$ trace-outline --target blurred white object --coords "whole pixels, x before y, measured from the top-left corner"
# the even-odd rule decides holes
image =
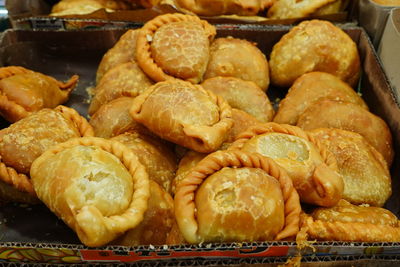
[[[388,77],[395,92],[396,96],[398,102],[400,102],[400,8],[396,8],[391,10],[390,14],[388,19],[379,45],[378,54],[380,57],[385,71]]]

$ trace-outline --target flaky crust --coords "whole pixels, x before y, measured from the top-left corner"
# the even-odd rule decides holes
[[[260,123],[256,118],[247,113],[243,111],[238,109],[232,108],[232,112],[233,126],[229,132],[229,134],[227,138],[224,143],[224,144],[228,145],[229,143],[233,143],[240,135],[242,133],[246,131],[249,127],[254,126]]]
[[[153,41],[154,36],[158,29],[164,25],[175,22],[189,22],[198,23],[204,30],[204,36],[199,36],[199,38],[206,37],[211,42],[216,34],[216,29],[206,21],[202,20],[195,16],[185,15],[175,13],[177,14],[169,14],[161,15],[147,22],[139,31],[136,48],[136,59],[139,65],[145,73],[155,81],[164,81],[174,79],[176,78],[168,74],[155,62],[152,52],[151,42]],[[185,77],[184,79],[197,84],[202,78],[208,60],[208,56],[204,66],[196,66],[193,71],[205,68],[204,71],[200,71],[200,73],[195,74],[191,77]],[[201,55],[184,55],[180,55],[184,57],[195,56],[197,57]],[[193,36],[191,37],[195,38],[197,37]]]
[[[291,135],[305,139],[315,147],[322,158],[323,162],[318,162],[318,158],[313,158],[312,153],[309,153],[309,159],[305,160],[304,168],[310,168],[311,172],[309,177],[292,177],[295,178],[294,184],[299,193],[301,201],[322,206],[333,206],[341,199],[344,188],[343,180],[338,173],[338,169],[336,160],[333,154],[322,144],[308,133],[295,126],[273,123],[265,123],[251,127],[245,132],[238,136],[237,140],[228,148],[229,150],[238,149],[242,149],[245,144],[252,139],[260,135],[268,133],[279,133]],[[281,167],[293,168],[292,163],[286,161],[281,163]]]
[[[347,84],[332,74],[321,72],[310,72],[303,75],[296,79],[293,85],[292,85],[284,99],[279,104],[279,108],[273,120],[274,122],[288,124],[296,125],[299,117],[309,106],[321,99],[329,99],[339,101],[354,103],[367,110],[368,110],[368,107],[361,97]]]
[[[226,138],[229,131],[233,124],[231,112],[231,108],[225,100],[200,86],[185,82],[177,80],[173,81],[159,82],[135,98],[130,113],[136,121],[140,122],[153,132],[165,139],[196,151],[206,153],[214,151],[219,147]],[[193,110],[200,114],[191,114]],[[182,102],[182,96],[186,98]],[[196,123],[192,122],[196,117]],[[154,110],[154,105],[158,106]],[[190,113],[192,117],[187,117]]]
[[[179,227],[186,241],[193,243],[198,243],[208,239],[207,237],[198,235],[198,225],[195,214],[195,193],[200,184],[210,175],[220,170],[225,167],[239,167],[260,168],[279,181],[284,200],[284,207],[285,221],[284,228],[276,235],[275,240],[279,240],[291,237],[297,234],[299,227],[299,218],[301,210],[298,195],[285,171],[275,164],[273,160],[262,156],[256,153],[249,153],[235,150],[233,151],[218,151],[209,155],[200,162],[186,177],[179,185],[175,197],[175,213]]]
[[[360,134],[379,152],[380,152],[387,162],[390,167],[393,160],[394,152],[392,142],[392,136],[389,128],[384,120],[359,106],[352,103],[323,99],[313,104],[301,114],[296,125],[305,130],[310,130],[318,128],[336,128],[356,132]]]
[[[301,18],[306,17],[310,15],[319,9],[327,5],[336,1],[337,0],[304,0],[300,1],[292,0],[279,0],[274,3],[272,7],[268,10],[267,17],[271,19],[280,19],[297,18]]]
[[[345,32],[328,21],[316,20],[305,21],[294,27],[275,44],[272,50],[270,57],[271,82],[276,85],[282,87],[290,87],[296,79],[306,72],[319,71],[330,73],[338,77],[352,86],[356,85],[358,81],[360,73],[360,60],[356,44]]]
[[[118,142],[95,137],[84,137],[70,140],[52,147],[35,160],[31,169],[31,177],[36,192],[38,196],[49,208],[66,222],[70,227],[74,229],[81,241],[88,246],[100,246],[109,242],[124,232],[138,225],[143,219],[144,212],[147,210],[147,202],[150,195],[148,175],[144,167],[130,149]],[[117,157],[130,174],[133,182],[133,192],[128,206],[125,211],[120,214],[105,216],[89,201],[83,207],[78,210],[73,206],[77,192],[69,190],[61,189],[63,193],[56,187],[47,187],[52,184],[51,177],[41,176],[41,169],[46,167],[52,161],[52,157],[66,149],[75,147],[78,146],[94,146]],[[61,183],[67,186],[74,181],[69,181],[71,177],[57,177]]]
[[[34,158],[32,158],[32,161],[20,163],[14,161],[11,167],[10,162],[13,162],[13,157],[7,156],[7,160],[8,164],[4,161],[5,155],[0,155],[0,180],[6,184],[12,187],[24,195],[30,195],[21,198],[15,195],[16,199],[12,197],[6,200],[10,200],[24,202],[28,201],[29,203],[33,202],[37,202],[35,192],[32,185],[31,180],[28,175],[29,173],[30,166]],[[75,127],[72,131],[77,131],[79,135],[69,134],[68,136],[74,137],[83,136],[93,136],[93,130],[84,117],[82,117],[74,110],[64,106],[59,106],[53,110],[61,113],[63,117]],[[4,129],[0,132],[1,137],[0,142],[4,144],[4,135],[13,134],[12,127]],[[39,154],[43,152],[53,144],[52,142],[47,141],[40,146],[42,150],[38,152]],[[30,118],[28,117],[18,123],[23,126],[26,120],[30,120]],[[34,136],[24,136],[30,140],[35,138]],[[22,130],[19,127],[17,131],[13,133],[16,134]],[[31,131],[38,132],[40,131],[36,128]],[[28,148],[32,151],[32,146]],[[59,126],[61,130],[61,122]],[[7,153],[5,149],[3,153]],[[41,111],[46,113],[46,110]],[[23,147],[27,145],[20,145]],[[30,151],[30,153],[36,153],[31,151]],[[49,118],[51,117],[47,116],[45,117]],[[60,139],[61,142],[64,139]],[[18,146],[14,147],[18,149]],[[14,149],[14,155],[16,152]],[[9,194],[7,195],[11,196],[13,195]]]

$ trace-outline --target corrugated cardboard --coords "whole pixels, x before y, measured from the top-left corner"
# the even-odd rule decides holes
[[[221,265],[270,264],[274,266],[285,263],[288,258],[296,256],[299,252],[295,242],[274,242],[162,246],[117,247],[111,246],[93,249],[81,245],[75,234],[43,205],[32,206],[12,204],[0,207],[0,263],[14,260],[35,263],[104,263],[133,262],[139,265]],[[83,115],[87,116],[88,100],[87,87],[94,86],[96,70],[102,56],[118,39],[124,31],[120,30],[64,31],[26,31],[10,30],[5,33],[0,41],[0,65],[20,65],[53,76],[58,79],[65,80],[72,74],[80,74],[80,81],[67,104],[76,109]],[[352,27],[345,30],[358,45],[363,67],[363,73],[361,81],[361,93],[372,111],[385,119],[392,131],[396,154],[391,172],[393,183],[393,194],[385,206],[399,216],[400,186],[400,109],[394,98],[391,90],[367,35],[361,28]],[[378,260],[391,261],[400,259],[400,243],[382,243],[318,242],[314,244],[315,251],[309,248],[301,251],[303,261],[311,265],[317,262],[338,261],[344,266],[355,265],[359,262],[372,262]],[[243,38],[257,43],[259,47],[268,57],[273,46],[290,28],[286,26],[272,28],[258,25],[240,25],[225,24],[217,25],[219,37],[230,35],[239,38]],[[273,101],[277,97],[283,98],[287,91],[272,87],[268,91],[269,98]]]

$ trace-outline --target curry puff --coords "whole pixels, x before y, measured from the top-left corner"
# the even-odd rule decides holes
[[[151,78],[155,81],[163,81],[177,78],[195,83],[199,83],[202,79],[208,63],[209,57],[210,43],[213,39],[216,33],[216,28],[206,21],[202,20],[195,16],[176,14],[161,15],[147,22],[139,31],[136,48],[136,60],[143,71]]]
[[[299,231],[299,217],[301,209],[298,195],[284,169],[278,166],[273,160],[256,153],[251,153],[235,150],[237,151],[220,151],[212,153],[199,162],[185,178],[179,183],[174,200],[175,204],[175,215],[181,232],[186,241],[190,243],[213,242],[243,242],[280,240],[293,238]]]
[[[208,16],[212,16],[232,14],[246,16],[252,16],[256,15],[266,9],[270,7],[276,0],[257,0],[253,1],[243,0],[219,0],[215,1],[205,0],[175,0],[178,6],[194,13],[198,15]]]
[[[86,120],[78,114],[75,110],[62,106],[53,109],[43,109],[38,111],[0,131],[0,154],[1,158],[0,165],[0,184],[1,198],[7,201],[34,202],[37,200],[29,175],[32,163],[35,159],[52,146],[66,141],[72,138],[84,136],[93,136],[93,130]]]
[[[88,14],[100,9],[104,8],[108,11],[123,10],[129,9],[130,5],[123,0],[62,0],[54,5],[51,12],[50,16],[56,16],[77,15]]]
[[[204,79],[207,79],[219,76],[228,77],[236,77],[248,81],[252,81],[260,87],[263,91],[267,91],[270,82],[269,75],[269,67],[267,59],[260,49],[255,44],[246,40],[230,37],[225,38],[218,38],[212,43],[210,51],[210,59],[206,71],[204,75]]]
[[[78,76],[76,75],[72,76],[68,82],[64,83],[57,80],[49,76],[20,67],[14,66],[0,68],[0,115],[10,122],[15,122],[43,108],[54,108],[58,105],[67,101],[71,92],[75,87],[78,81]]]
[[[300,196],[300,200],[303,202],[321,206],[334,206],[341,199],[344,188],[343,180],[338,173],[337,163],[333,154],[324,146],[319,143],[309,134],[297,127],[289,125],[270,123],[264,123],[250,128],[239,136],[237,140],[229,147],[229,150],[238,149],[245,151],[259,153],[275,160],[277,164],[286,170]]]
[[[385,159],[389,167],[393,161],[394,153],[392,142],[392,136],[389,128],[384,120],[359,106],[351,103],[338,101],[326,100],[320,100],[308,108],[299,118],[297,125],[298,126],[306,130],[310,130],[318,128],[337,128],[356,132],[362,135]]]
[[[293,85],[292,85],[284,99],[279,104],[279,108],[274,118],[274,122],[296,125],[299,117],[307,108],[319,100],[324,99],[329,99],[333,100],[353,103],[367,110],[369,109],[362,98],[347,84],[332,74],[321,72],[310,72],[303,75],[296,79]]]
[[[151,131],[162,138],[199,152],[208,153],[217,150],[225,140],[233,124],[231,108],[227,102],[221,97],[216,95],[210,91],[206,90],[199,85],[194,85],[188,82],[174,80],[172,81],[160,82],[152,86],[140,95],[136,97],[132,106],[130,113],[135,120],[144,125]]]
[[[211,91],[217,95],[221,96],[228,102],[231,107],[244,111],[251,115],[261,122],[267,122],[271,121],[274,114],[273,108],[266,94],[254,82],[248,81],[233,77],[215,77],[206,80],[200,85],[204,88]]]
[[[370,242],[400,242],[400,226],[399,221],[395,215],[388,210],[382,208],[363,205],[353,205],[342,199],[337,206],[330,208],[318,208],[309,215],[302,215],[302,231],[306,231],[310,240],[333,241]]]
[[[227,139],[225,140],[223,146],[219,149],[223,148],[224,145],[229,146],[229,144],[233,142],[239,137],[241,133],[245,131],[250,127],[256,125],[260,123],[262,123],[256,119],[256,118],[243,111],[238,109],[232,108],[232,113],[233,125],[230,131],[229,132]]]
[[[156,137],[147,136],[147,135],[136,132],[127,132],[111,139],[122,143],[132,150],[139,160],[145,167],[149,175],[149,179],[158,183],[166,192],[171,193],[172,180],[174,179],[177,166],[177,161],[173,152],[163,141]]]
[[[30,172],[33,185],[39,199],[43,201],[47,207],[76,232],[82,243],[88,246],[102,246],[113,240],[127,231],[137,226],[143,219],[144,214],[147,209],[150,192],[148,175],[144,167],[130,149],[118,142],[95,137],[84,137],[70,140],[52,147],[34,161]]]
[[[356,44],[345,32],[328,21],[316,20],[311,20],[302,22],[293,28],[281,38],[279,42],[274,45],[270,57],[271,80],[273,84],[282,87],[290,87],[296,79],[305,73],[315,71],[331,73],[352,86],[356,85],[359,79],[360,71],[360,60]]]
[[[337,129],[320,128],[311,131],[312,135],[329,149],[334,155],[338,163],[339,172],[342,176],[344,183],[343,199],[355,204],[367,204],[374,206],[382,207],[391,194],[391,177],[386,162],[380,153],[365,140],[360,134],[348,131]]]

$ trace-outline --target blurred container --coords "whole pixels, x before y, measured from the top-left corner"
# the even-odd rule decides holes
[[[389,80],[394,90],[397,101],[400,102],[400,42],[400,8],[396,8],[391,10],[379,45],[378,54],[380,56],[384,69]]]

